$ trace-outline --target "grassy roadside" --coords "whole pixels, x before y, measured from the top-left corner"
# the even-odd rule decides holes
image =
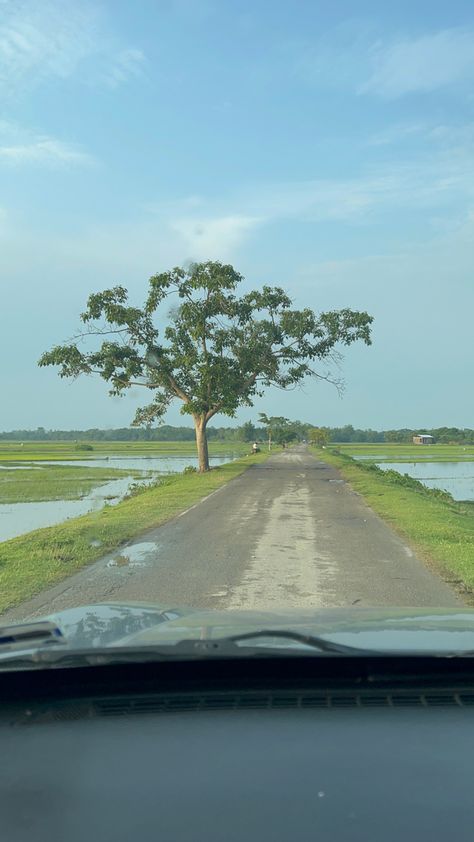
[[[164,523],[247,470],[250,466],[265,461],[270,454],[262,453],[255,456],[248,456],[212,469],[209,473],[202,475],[195,473],[176,475],[162,479],[157,486],[134,495],[115,506],[107,506],[101,510],[66,522],[58,526],[41,529],[0,544],[0,612],[30,597],[45,588],[67,577],[146,530]]]
[[[336,467],[355,490],[362,495],[374,511],[378,514],[413,547],[417,554],[438,571],[450,583],[456,587],[470,604],[474,604],[474,503],[455,502],[448,494],[426,489],[417,481],[375,470],[371,466],[358,463],[348,456],[315,448],[311,451],[318,458]]]

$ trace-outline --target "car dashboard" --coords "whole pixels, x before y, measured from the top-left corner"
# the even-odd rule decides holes
[[[471,840],[474,816],[474,686],[471,663],[444,662],[443,669],[402,662],[387,666],[387,659],[291,658],[287,664],[271,658],[253,663],[246,660],[73,669],[0,675],[2,702],[0,726],[0,809],[3,839],[13,842],[25,839],[117,842],[142,839],[213,840],[361,840]]]

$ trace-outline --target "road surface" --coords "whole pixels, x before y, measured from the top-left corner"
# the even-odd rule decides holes
[[[140,536],[133,542],[4,615],[5,620],[37,616],[81,604],[104,601],[144,601],[176,606],[224,609],[261,609],[283,607],[390,606],[460,606],[462,600],[420,561],[408,546],[385,524],[345,482],[336,470],[313,457],[301,446],[271,457],[268,461],[252,468],[177,518]]]

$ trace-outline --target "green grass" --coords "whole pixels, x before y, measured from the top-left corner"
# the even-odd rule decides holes
[[[338,468],[343,476],[357,492],[361,494],[374,511],[392,526],[414,549],[420,557],[442,574],[445,579],[456,587],[470,604],[474,604],[474,503],[453,501],[448,495],[424,488],[421,484],[398,475],[390,476],[371,470],[369,465],[359,463],[349,458],[345,447],[345,455],[338,455],[328,450],[321,450],[314,448],[313,452],[319,458]]]
[[[2,441],[0,445],[0,463],[25,461],[58,460],[80,460],[95,459],[112,455],[123,456],[138,456],[147,455],[152,456],[186,454],[196,457],[196,446],[194,442],[87,442],[93,446],[93,451],[86,451],[76,450],[75,442],[26,442],[22,445],[18,442],[8,442]],[[235,442],[209,442],[209,451],[211,456],[232,453],[244,455],[250,451],[251,444],[237,441]]]
[[[342,452],[355,458],[364,457],[364,461],[385,462],[414,462],[419,461],[423,462],[438,461],[474,461],[474,445],[445,445],[441,444],[427,445],[380,443],[375,444],[357,443],[335,443],[329,446],[336,448]]]
[[[48,465],[43,467],[15,470],[0,470],[0,504],[13,503],[79,499],[87,494],[94,488],[114,479],[119,479],[123,476],[140,476],[140,472],[104,468],[86,467],[76,466]]]
[[[49,586],[72,574],[146,530],[159,525],[172,518],[243,472],[252,465],[266,460],[269,454],[263,452],[255,456],[245,457],[218,467],[203,475],[196,473],[176,475],[162,479],[156,487],[142,492],[114,506],[107,506],[101,510],[66,522],[58,526],[38,530],[0,544],[0,612],[20,602]]]

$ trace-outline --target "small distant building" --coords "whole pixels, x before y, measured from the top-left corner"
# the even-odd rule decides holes
[[[421,434],[413,436],[413,443],[416,444],[426,445],[433,444],[434,442],[434,438],[430,435]]]

